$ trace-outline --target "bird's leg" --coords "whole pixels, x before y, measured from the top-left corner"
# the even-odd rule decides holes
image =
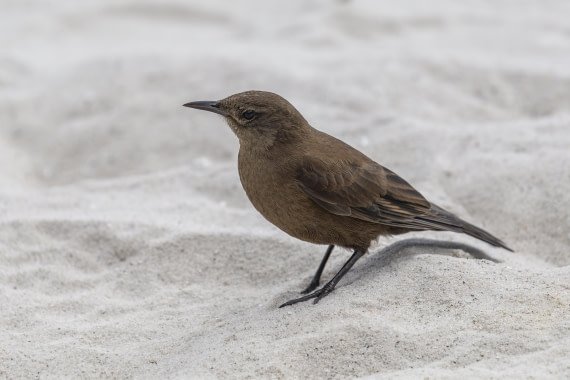
[[[320,279],[325,266],[330,256],[330,255],[334,248],[334,245],[329,245],[321,262],[319,266],[308,287],[300,293],[305,294],[309,293],[318,287],[320,283]]]
[[[313,303],[315,304],[319,302],[323,298],[334,290],[336,285],[342,278],[360,258],[364,255],[365,251],[356,249],[350,258],[343,266],[337,274],[327,283],[321,288],[317,290],[312,293],[296,299],[290,300],[281,305],[280,308],[286,306],[292,305],[297,303],[306,301],[310,299],[314,299]]]

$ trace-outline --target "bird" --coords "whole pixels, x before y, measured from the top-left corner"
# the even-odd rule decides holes
[[[215,113],[222,116],[239,140],[238,169],[241,184],[254,208],[267,220],[289,235],[303,241],[328,246],[324,256],[308,287],[301,292],[304,296],[284,302],[280,307],[288,306],[313,299],[314,305],[332,292],[340,280],[368,250],[372,242],[381,236],[397,235],[414,231],[433,230],[463,233],[497,247],[512,251],[505,243],[484,230],[469,223],[429,201],[407,182],[395,173],[346,143],[311,126],[298,110],[284,98],[272,92],[252,90],[235,94],[216,101],[192,101],[182,106]],[[335,246],[353,250],[352,255],[330,281],[319,288],[322,272]]]

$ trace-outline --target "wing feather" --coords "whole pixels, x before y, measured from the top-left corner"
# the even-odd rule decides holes
[[[503,242],[485,231],[460,219],[436,205],[429,202],[401,177],[371,160],[361,160],[359,164],[343,161],[328,163],[324,160],[310,159],[306,158],[298,170],[297,180],[299,187],[316,203],[333,214],[355,218],[375,223],[415,230],[447,230],[466,233],[490,244],[510,250]]]
[[[430,215],[431,204],[409,184],[395,173],[372,161],[366,162],[359,165],[344,161],[330,163],[320,160],[305,158],[300,166],[297,176],[298,185],[313,201],[333,214],[352,217],[377,223],[414,229],[434,228],[431,223],[422,222],[419,218]]]

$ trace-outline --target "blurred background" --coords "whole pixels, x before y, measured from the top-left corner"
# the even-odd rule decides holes
[[[464,123],[499,123],[524,118],[542,118],[570,108],[570,87],[570,31],[567,20],[570,6],[564,1],[510,2],[390,1],[170,1],[27,1],[3,0],[0,18],[0,122],[3,148],[28,159],[26,179],[49,184],[62,184],[86,178],[111,177],[159,170],[205,157],[209,160],[224,160],[234,156],[238,146],[223,123],[180,107],[186,101],[219,98],[247,89],[261,89],[279,93],[296,105],[314,126],[347,139],[361,148],[372,145],[369,154],[404,136],[407,123],[425,122],[429,134],[433,127],[461,128]],[[380,154],[377,160],[406,160]],[[432,151],[417,143],[413,149]],[[441,139],[456,137],[443,131]]]

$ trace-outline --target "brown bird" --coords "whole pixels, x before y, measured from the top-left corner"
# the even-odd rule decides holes
[[[345,143],[312,127],[289,101],[274,93],[259,91],[246,91],[218,101],[197,101],[184,104],[184,106],[221,114],[239,139],[238,169],[242,185],[251,203],[266,219],[293,237],[316,244],[325,244],[329,246],[310,284],[303,292],[305,296],[285,302],[281,307],[312,299],[315,303],[333,291],[338,282],[367,251],[372,241],[381,235],[393,235],[422,230],[443,230],[464,233],[495,246],[511,250],[500,240],[483,230],[464,221],[427,200],[409,184],[396,174]],[[351,249],[355,252],[335,276],[321,288],[313,292],[318,286],[323,269],[335,245]]]

